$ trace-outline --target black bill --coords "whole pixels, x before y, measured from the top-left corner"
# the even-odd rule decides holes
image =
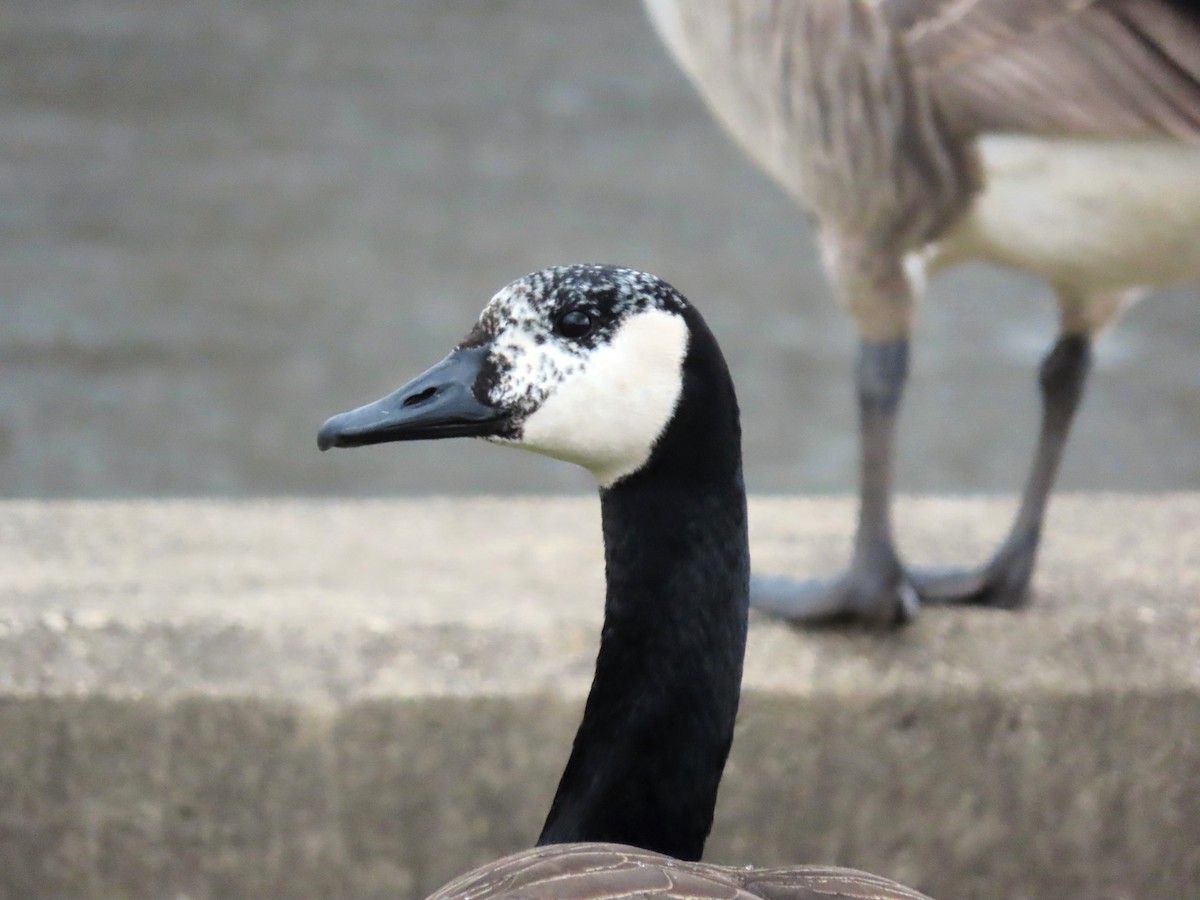
[[[318,446],[323,451],[332,447],[353,447],[396,441],[488,436],[499,433],[504,425],[504,416],[501,411],[477,399],[473,389],[486,356],[486,346],[455,349],[443,360],[395,392],[380,400],[330,418],[321,428],[318,435]]]

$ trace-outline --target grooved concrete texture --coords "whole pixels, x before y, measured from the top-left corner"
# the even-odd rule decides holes
[[[593,498],[363,501],[0,503],[0,898],[420,897],[459,870],[532,842],[546,811],[581,710],[598,635],[603,593],[597,506]],[[1200,895],[1200,494],[1147,497],[1063,496],[1054,504],[1033,608],[1021,614],[927,609],[912,627],[887,637],[830,631],[802,632],[761,620],[752,627],[742,714],[707,858],[735,863],[838,862],[886,873],[941,897],[1176,897]],[[755,565],[763,570],[831,574],[844,558],[853,507],[841,499],[755,499],[751,508]],[[1013,510],[1007,499],[902,501],[897,516],[907,555],[925,563],[983,559]]]

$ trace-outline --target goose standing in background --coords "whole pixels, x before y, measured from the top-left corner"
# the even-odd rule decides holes
[[[475,327],[443,361],[381,401],[333,417],[319,430],[320,449],[395,441],[477,436],[577,463],[590,470],[599,484],[607,586],[604,623],[593,681],[578,734],[536,848],[482,867],[443,887],[434,898],[577,898],[670,897],[793,900],[812,897],[917,898],[923,896],[890,881],[852,870],[817,867],[753,870],[699,864],[734,731],[746,638],[749,585],[749,556],[737,402],[724,358],[699,313],[669,285],[644,273],[615,267],[573,266],[533,273],[501,290],[488,304]]]
[[[846,617],[882,627],[908,620],[922,601],[1017,607],[1026,601],[1050,492],[1089,369],[1092,341],[1149,286],[1200,280],[1200,5],[1193,0],[644,0],[660,35],[716,116],[752,158],[816,215],[822,258],[836,292],[852,317],[860,342],[856,376],[860,422],[859,518],[849,570],[831,583],[756,577],[751,596],[755,607],[799,621]],[[906,376],[914,305],[925,274],[966,259],[986,259],[1042,275],[1056,291],[1061,332],[1040,366],[1043,424],[1015,522],[994,556],[976,572],[906,571],[894,547],[890,511],[894,425]]]

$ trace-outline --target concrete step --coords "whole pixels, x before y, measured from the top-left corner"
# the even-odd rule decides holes
[[[578,721],[598,638],[604,584],[595,498],[480,498],[345,502],[306,501],[0,502],[0,898],[420,897],[466,867],[529,844],[537,835]],[[1200,891],[1200,494],[1161,496],[1066,496],[1055,500],[1032,608],[1020,613],[926,609],[912,627],[890,636],[796,629],[757,620],[750,631],[743,711],[706,858],[739,863],[837,862],[885,873],[942,897],[1179,897]],[[854,511],[846,499],[755,498],[751,505],[753,554],[758,571],[832,574],[844,558]],[[914,562],[968,562],[984,559],[1014,510],[1008,499],[913,499],[896,510],[904,551]]]

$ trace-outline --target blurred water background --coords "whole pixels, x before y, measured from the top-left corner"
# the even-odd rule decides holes
[[[4,0],[0,16],[0,495],[12,497],[583,491],[591,482],[573,467],[457,441],[319,455],[314,432],[326,416],[387,392],[442,356],[496,288],[529,270],[573,260],[615,262],[651,270],[671,280],[703,310],[731,361],[744,412],[748,484],[756,492],[843,492],[854,485],[853,336],[819,273],[805,218],[720,132],[651,33],[637,0],[588,3],[557,0]],[[1046,285],[1027,277],[973,265],[940,278],[922,309],[900,436],[899,485],[904,491],[1013,491],[1022,480],[1037,425],[1036,364],[1054,334],[1055,311]],[[1200,291],[1192,287],[1158,293],[1135,310],[1099,347],[1096,374],[1064,466],[1065,489],[1167,490],[1200,488]]]

